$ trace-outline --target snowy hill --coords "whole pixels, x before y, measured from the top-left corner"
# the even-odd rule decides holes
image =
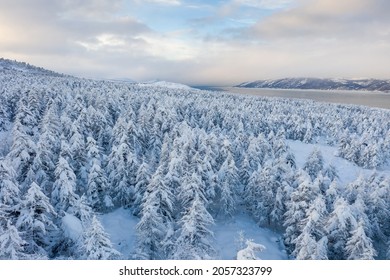
[[[192,88],[188,86],[183,84],[176,83],[164,81],[156,80],[157,81],[152,81],[144,83],[139,83],[139,86],[150,87],[158,87],[176,89],[185,89],[187,90]]]
[[[18,61],[1,58],[0,59],[0,71],[6,71],[4,70],[11,71],[15,71],[25,73],[40,75],[47,76],[55,76],[59,77],[64,75],[55,72],[50,70],[47,70],[43,68],[34,66],[24,62],[18,62]]]
[[[359,106],[328,104],[305,100],[263,98],[197,90],[184,86],[164,82],[142,84],[83,79],[45,74],[40,72],[15,70],[7,62],[0,71],[0,259],[225,259],[244,258],[278,259],[385,259],[389,257],[390,227],[390,111]]]
[[[390,92],[390,80],[366,79],[330,79],[308,78],[283,78],[285,79],[267,80],[260,80],[252,82],[247,82],[237,85],[237,87],[256,88],[264,88],[287,89],[307,89],[330,90],[354,90],[373,91],[377,91]]]

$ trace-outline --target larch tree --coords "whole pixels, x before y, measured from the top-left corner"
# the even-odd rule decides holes
[[[180,233],[175,243],[176,249],[173,258],[178,259],[211,259],[215,256],[215,251],[212,245],[212,240],[213,234],[209,227],[214,224],[214,220],[205,207],[204,198],[201,198],[199,192],[194,192],[192,195],[192,200],[188,201],[189,207],[185,209],[182,217],[179,222],[180,226]]]
[[[141,211],[141,207],[143,198],[148,185],[151,179],[152,174],[151,176],[150,168],[148,164],[144,159],[142,163],[139,167],[136,174],[136,182],[137,182],[135,186],[135,196],[133,206],[133,214],[137,216],[139,216]]]
[[[327,259],[327,255],[323,254],[325,253],[323,249],[319,248],[319,246],[324,246],[324,239],[322,238],[326,237],[325,225],[327,217],[327,212],[325,202],[323,197],[320,194],[312,203],[306,212],[306,217],[302,220],[300,224],[302,228],[301,233],[293,242],[295,245],[295,249],[293,255],[298,259],[318,259],[320,258]],[[322,251],[322,255],[317,254]]]
[[[84,239],[82,248],[83,254],[83,258],[90,260],[111,260],[120,258],[121,254],[116,250],[114,249],[112,244],[107,233],[105,232],[103,227],[95,215],[93,217],[89,227],[86,230],[84,234]]]
[[[287,210],[285,214],[284,227],[285,225],[286,229],[284,236],[284,240],[288,250],[292,253],[295,249],[295,241],[298,236],[302,233],[302,229],[301,222],[306,216],[306,212],[307,212],[312,202],[317,196],[319,193],[319,189],[315,189],[315,187],[311,181],[310,177],[305,171],[301,170],[298,174],[297,179],[298,187],[290,194],[290,199],[287,203]]]
[[[315,148],[309,155],[305,163],[303,168],[309,175],[314,182],[315,179],[319,173],[323,171],[324,167],[324,160],[322,155],[319,149]]]
[[[12,167],[7,160],[0,159],[0,228],[2,224],[4,227],[7,223],[7,221],[14,220],[17,216],[17,207],[21,200],[19,186],[15,179],[15,173]]]
[[[334,210],[330,213],[329,218],[326,224],[325,228],[327,232],[327,236],[329,240],[328,246],[329,250],[329,259],[341,260],[347,258],[347,253],[345,252],[346,244],[350,237],[352,232],[357,229],[357,222],[352,212],[351,206],[342,198],[338,198],[334,203]]]
[[[164,247],[162,243],[166,236],[171,234],[173,227],[173,211],[172,190],[165,184],[163,171],[162,173],[162,167],[157,169],[150,182],[144,194],[143,202],[141,206],[141,218],[137,226],[138,243],[136,252],[136,256],[143,259],[157,259],[164,258]]]
[[[112,199],[108,191],[108,186],[106,177],[101,165],[101,155],[95,140],[91,137],[87,137],[87,151],[88,171],[87,192],[88,201],[92,208],[97,211],[102,212],[108,211],[109,209],[113,207]]]
[[[6,227],[4,231],[0,231],[0,260],[19,260],[28,259],[31,257],[25,253],[25,249],[26,241],[23,240],[17,228],[8,221]]]
[[[355,229],[351,231],[351,235],[348,239],[346,243],[345,252],[348,260],[373,260],[377,254],[375,248],[374,250],[373,241],[366,235],[365,230],[364,221],[360,220],[357,225]]]
[[[26,247],[26,251],[30,254],[37,254],[43,256],[47,256],[48,253],[53,245],[52,242],[57,228],[54,223],[53,220],[57,215],[48,198],[42,191],[40,187],[33,181],[20,204],[20,214],[16,224],[19,230],[23,232],[24,240],[27,242]]]
[[[71,213],[73,211],[72,207],[76,205],[79,198],[75,192],[76,184],[76,177],[68,162],[64,157],[60,157],[55,171],[55,181],[53,185],[53,190],[51,196],[51,201],[57,212],[60,216],[62,211],[66,211]]]

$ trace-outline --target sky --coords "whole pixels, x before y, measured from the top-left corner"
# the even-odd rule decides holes
[[[191,85],[233,85],[248,81],[288,77],[357,78],[379,78],[390,79],[390,1],[386,0],[229,0],[225,1],[185,0],[0,0],[0,57],[22,61],[59,72],[88,78],[129,79],[141,82],[158,79]]]

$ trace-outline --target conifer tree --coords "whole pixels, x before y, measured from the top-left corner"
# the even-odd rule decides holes
[[[26,247],[26,251],[30,254],[38,254],[46,257],[52,246],[52,238],[57,228],[52,220],[56,217],[56,213],[49,201],[49,198],[42,192],[40,187],[34,182],[33,182],[24,197],[20,204],[20,209],[19,207],[20,214],[16,224],[18,228],[23,234],[25,241],[27,242]]]
[[[101,166],[100,152],[96,144],[96,141],[91,137],[87,137],[87,154],[89,165],[88,172],[87,193],[88,201],[91,206],[95,210],[100,212],[104,212],[113,207],[112,200],[108,192],[108,188],[107,181],[104,171]]]
[[[187,202],[191,205],[184,210],[184,214],[180,220],[180,232],[177,241],[175,242],[176,248],[174,255],[174,259],[209,259],[213,258],[215,251],[212,246],[211,241],[213,234],[209,227],[215,223],[212,217],[206,209],[203,200],[198,192],[194,192],[192,197],[192,201]]]
[[[29,257],[24,251],[24,247],[26,243],[22,238],[17,228],[8,221],[6,227],[4,231],[0,231],[0,260],[19,260],[28,259]]]
[[[76,177],[68,162],[64,157],[60,157],[55,171],[55,176],[56,180],[54,183],[52,192],[51,197],[52,204],[60,215],[62,211],[66,211],[72,213],[73,209],[72,208],[77,204],[78,196],[75,192],[76,184]]]
[[[313,181],[315,180],[319,173],[323,171],[324,167],[324,160],[322,155],[319,149],[315,148],[309,155],[306,161],[303,169],[307,172]]]
[[[112,244],[107,233],[105,232],[103,227],[97,218],[93,216],[90,226],[86,229],[84,236],[84,242],[82,247],[83,253],[84,258],[90,260],[110,260],[117,259],[122,255],[118,251],[114,249]]]
[[[375,249],[374,249],[372,240],[368,237],[365,233],[364,225],[362,220],[360,220],[357,225],[355,229],[351,231],[351,235],[347,241],[345,250],[348,260],[373,260],[377,254]]]

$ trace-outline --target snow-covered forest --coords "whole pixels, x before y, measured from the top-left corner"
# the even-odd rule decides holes
[[[256,226],[268,229],[282,236],[282,245],[288,257],[294,259],[390,259],[390,111],[365,107],[318,103],[306,100],[251,97],[204,91],[168,84],[136,84],[82,79],[54,74],[0,67],[0,259],[217,259],[221,257],[215,247],[215,223],[235,219],[238,213],[248,216]],[[136,220],[136,225],[121,234],[136,236],[133,247],[122,250],[112,241],[102,221],[119,209],[123,209]],[[241,240],[244,245],[238,255],[254,256],[252,249],[260,251],[267,248],[250,240]],[[327,161],[326,148],[337,151],[335,163]],[[359,171],[357,175],[351,174],[351,168]],[[302,153],[308,154],[301,163]]]

